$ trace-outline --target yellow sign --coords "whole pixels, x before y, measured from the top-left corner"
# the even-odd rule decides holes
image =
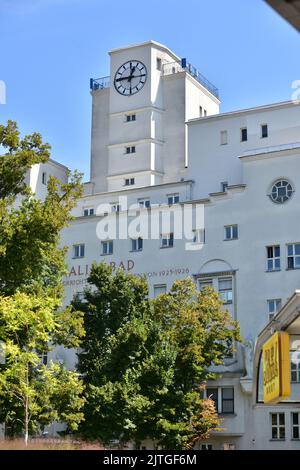
[[[264,403],[274,404],[284,399],[289,398],[291,393],[290,364],[290,342],[288,333],[282,332],[277,332],[263,345],[263,373],[264,395]]]

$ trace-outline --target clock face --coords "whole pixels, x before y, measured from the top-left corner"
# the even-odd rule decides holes
[[[125,96],[130,96],[140,91],[143,87],[146,81],[147,77],[147,70],[144,64],[140,62],[135,60],[131,60],[122,65],[117,71],[115,75],[114,81],[114,85],[117,91],[121,94]]]

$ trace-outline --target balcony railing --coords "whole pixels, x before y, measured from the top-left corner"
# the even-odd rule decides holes
[[[174,74],[180,72],[187,72],[192,76],[211,93],[216,97],[219,98],[219,90],[190,63],[187,63],[186,59],[182,59],[181,62],[177,62],[169,63],[163,65],[163,75],[167,75]]]
[[[108,77],[104,77],[96,79],[91,78],[90,81],[90,89],[94,91],[97,90],[107,88],[111,87],[110,86],[110,76],[106,76]]]

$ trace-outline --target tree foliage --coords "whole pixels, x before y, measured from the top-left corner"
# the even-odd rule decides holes
[[[78,347],[84,334],[82,314],[70,308],[61,309],[63,290],[61,279],[65,269],[65,248],[59,248],[61,230],[66,227],[71,217],[70,213],[82,191],[79,173],[69,174],[69,183],[61,183],[54,177],[49,178],[45,200],[39,200],[34,197],[27,182],[28,172],[32,165],[49,162],[50,146],[42,142],[42,137],[37,133],[21,138],[16,123],[10,121],[5,125],[0,125],[0,149],[5,152],[0,158],[0,340],[1,348],[0,381],[0,422],[4,422],[12,435],[23,433],[27,441],[29,434],[35,432],[53,421],[65,421],[71,429],[76,429],[83,416],[81,410],[84,401],[82,397],[83,386],[76,372],[70,372],[61,365],[52,363],[47,367],[42,365],[40,355],[53,349],[57,343],[69,348]]]
[[[220,425],[212,401],[204,400],[201,392],[205,381],[214,375],[208,370],[211,366],[223,363],[225,356],[233,351],[235,341],[239,339],[238,326],[224,309],[217,293],[211,289],[199,293],[191,278],[175,282],[170,292],[152,300],[148,298],[147,281],[118,269],[115,273],[105,264],[93,265],[89,280],[92,288],[86,291],[84,301],[74,299],[74,307],[83,311],[86,334],[79,357],[78,369],[83,375],[86,388],[85,420],[80,427],[81,433],[88,437],[99,438],[106,443],[115,439],[126,442],[132,440],[138,443],[150,437],[159,446],[168,449],[189,448]]]

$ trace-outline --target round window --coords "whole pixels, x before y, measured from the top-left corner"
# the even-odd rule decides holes
[[[282,204],[289,200],[291,197],[294,191],[292,186],[291,183],[285,180],[277,180],[272,186],[270,197],[271,199],[274,203]]]

